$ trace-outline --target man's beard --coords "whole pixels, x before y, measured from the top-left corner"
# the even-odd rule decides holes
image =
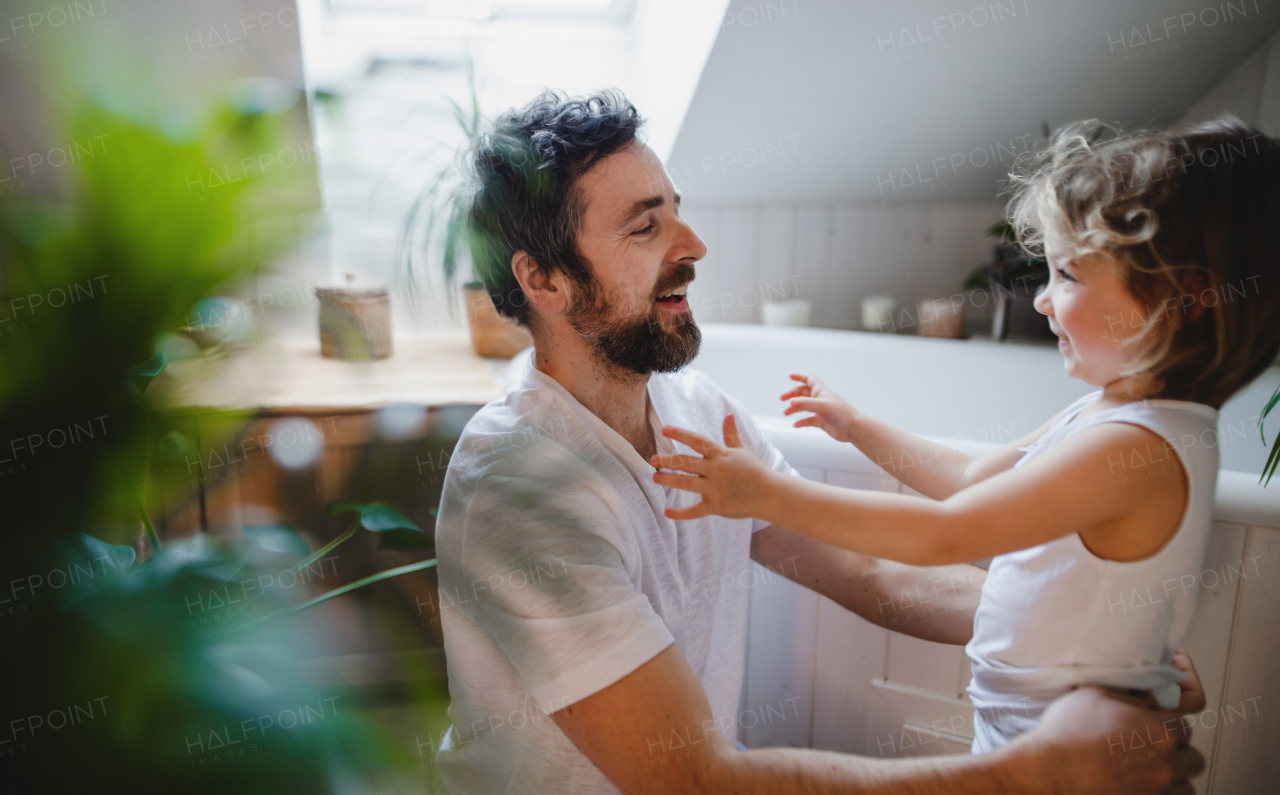
[[[593,276],[590,282],[576,284],[581,291],[567,315],[570,324],[590,346],[599,360],[634,374],[647,375],[657,372],[673,372],[686,365],[696,357],[700,347],[701,334],[690,311],[673,315],[672,329],[664,328],[661,313],[666,312],[653,303],[649,315],[636,318],[610,318],[613,310]],[[694,276],[693,266],[686,263],[679,266],[656,286],[653,298],[692,280]]]

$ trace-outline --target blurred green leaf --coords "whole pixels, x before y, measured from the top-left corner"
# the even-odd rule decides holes
[[[253,540],[257,546],[270,551],[287,553],[299,558],[305,558],[310,552],[310,548],[306,541],[287,525],[277,523],[266,525],[246,525],[241,528],[242,533]]]
[[[364,507],[362,503],[340,501],[331,503],[326,510],[326,515],[332,517],[351,512],[358,512]]]
[[[81,533],[79,537],[81,543],[89,555],[89,560],[102,560],[114,570],[123,573],[131,569],[136,559],[136,552],[132,546],[110,544],[87,534]]]
[[[361,510],[361,524],[366,529],[376,532],[381,532],[393,530],[407,530],[419,533],[424,533],[419,527],[399,512],[387,505],[378,503],[374,503],[363,506]]]
[[[360,526],[368,530],[380,533],[393,530],[403,530],[425,535],[422,529],[398,511],[386,504],[376,503],[335,502],[328,507],[326,515],[333,516],[351,512],[358,512]]]

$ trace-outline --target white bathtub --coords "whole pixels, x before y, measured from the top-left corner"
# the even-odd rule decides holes
[[[779,395],[791,385],[787,374],[798,371],[815,374],[858,408],[893,425],[918,434],[1001,444],[1028,433],[1075,399],[1095,388],[1066,375],[1056,346],[924,338],[853,331],[730,324],[703,324],[703,348],[692,366],[706,373],[725,391],[744,402],[755,416],[783,418]],[[1222,469],[1260,474],[1270,446],[1262,444],[1256,426],[1258,414],[1280,382],[1280,368],[1273,367],[1223,407],[1219,422]],[[1270,423],[1268,442],[1280,431],[1280,413]]]

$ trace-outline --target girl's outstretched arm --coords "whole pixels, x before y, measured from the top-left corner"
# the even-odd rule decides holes
[[[1122,478],[1124,463],[1162,443],[1153,432],[1136,426],[1110,422],[1086,428],[1047,449],[1022,468],[1003,471],[942,501],[891,493],[845,489],[788,476],[768,470],[753,454],[741,447],[732,416],[726,418],[724,446],[689,431],[664,426],[663,434],[692,448],[702,455],[664,455],[650,459],[655,466],[689,474],[655,473],[654,482],[701,494],[702,502],[688,508],[667,510],[669,518],[688,519],[711,514],[764,519],[841,548],[915,565],[938,565],[971,561],[1030,547],[1079,531],[1088,545],[1091,538],[1105,539],[1112,557],[1136,559],[1156,551],[1177,527],[1186,492],[1182,477],[1138,480]],[[1172,523],[1148,521],[1155,515],[1174,517]]]
[[[815,376],[795,372],[789,378],[801,384],[782,394],[780,400],[789,401],[785,414],[812,412],[793,423],[795,427],[818,427],[838,441],[851,443],[887,473],[902,483],[926,496],[941,500],[951,496],[966,487],[1012,467],[1023,454],[1019,448],[1027,446],[1046,432],[1057,415],[1035,429],[978,457],[974,457],[948,446],[927,440],[895,427],[853,407]]]

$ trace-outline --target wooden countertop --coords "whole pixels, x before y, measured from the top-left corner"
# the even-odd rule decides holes
[[[496,373],[506,362],[475,356],[465,329],[397,335],[393,341],[393,355],[388,359],[365,362],[351,362],[321,357],[318,338],[288,339],[172,361],[154,383],[151,392],[172,409],[199,408],[267,410],[273,413],[307,413],[341,410],[355,411],[397,403],[408,403],[425,406],[460,405],[482,405],[504,394]]]

